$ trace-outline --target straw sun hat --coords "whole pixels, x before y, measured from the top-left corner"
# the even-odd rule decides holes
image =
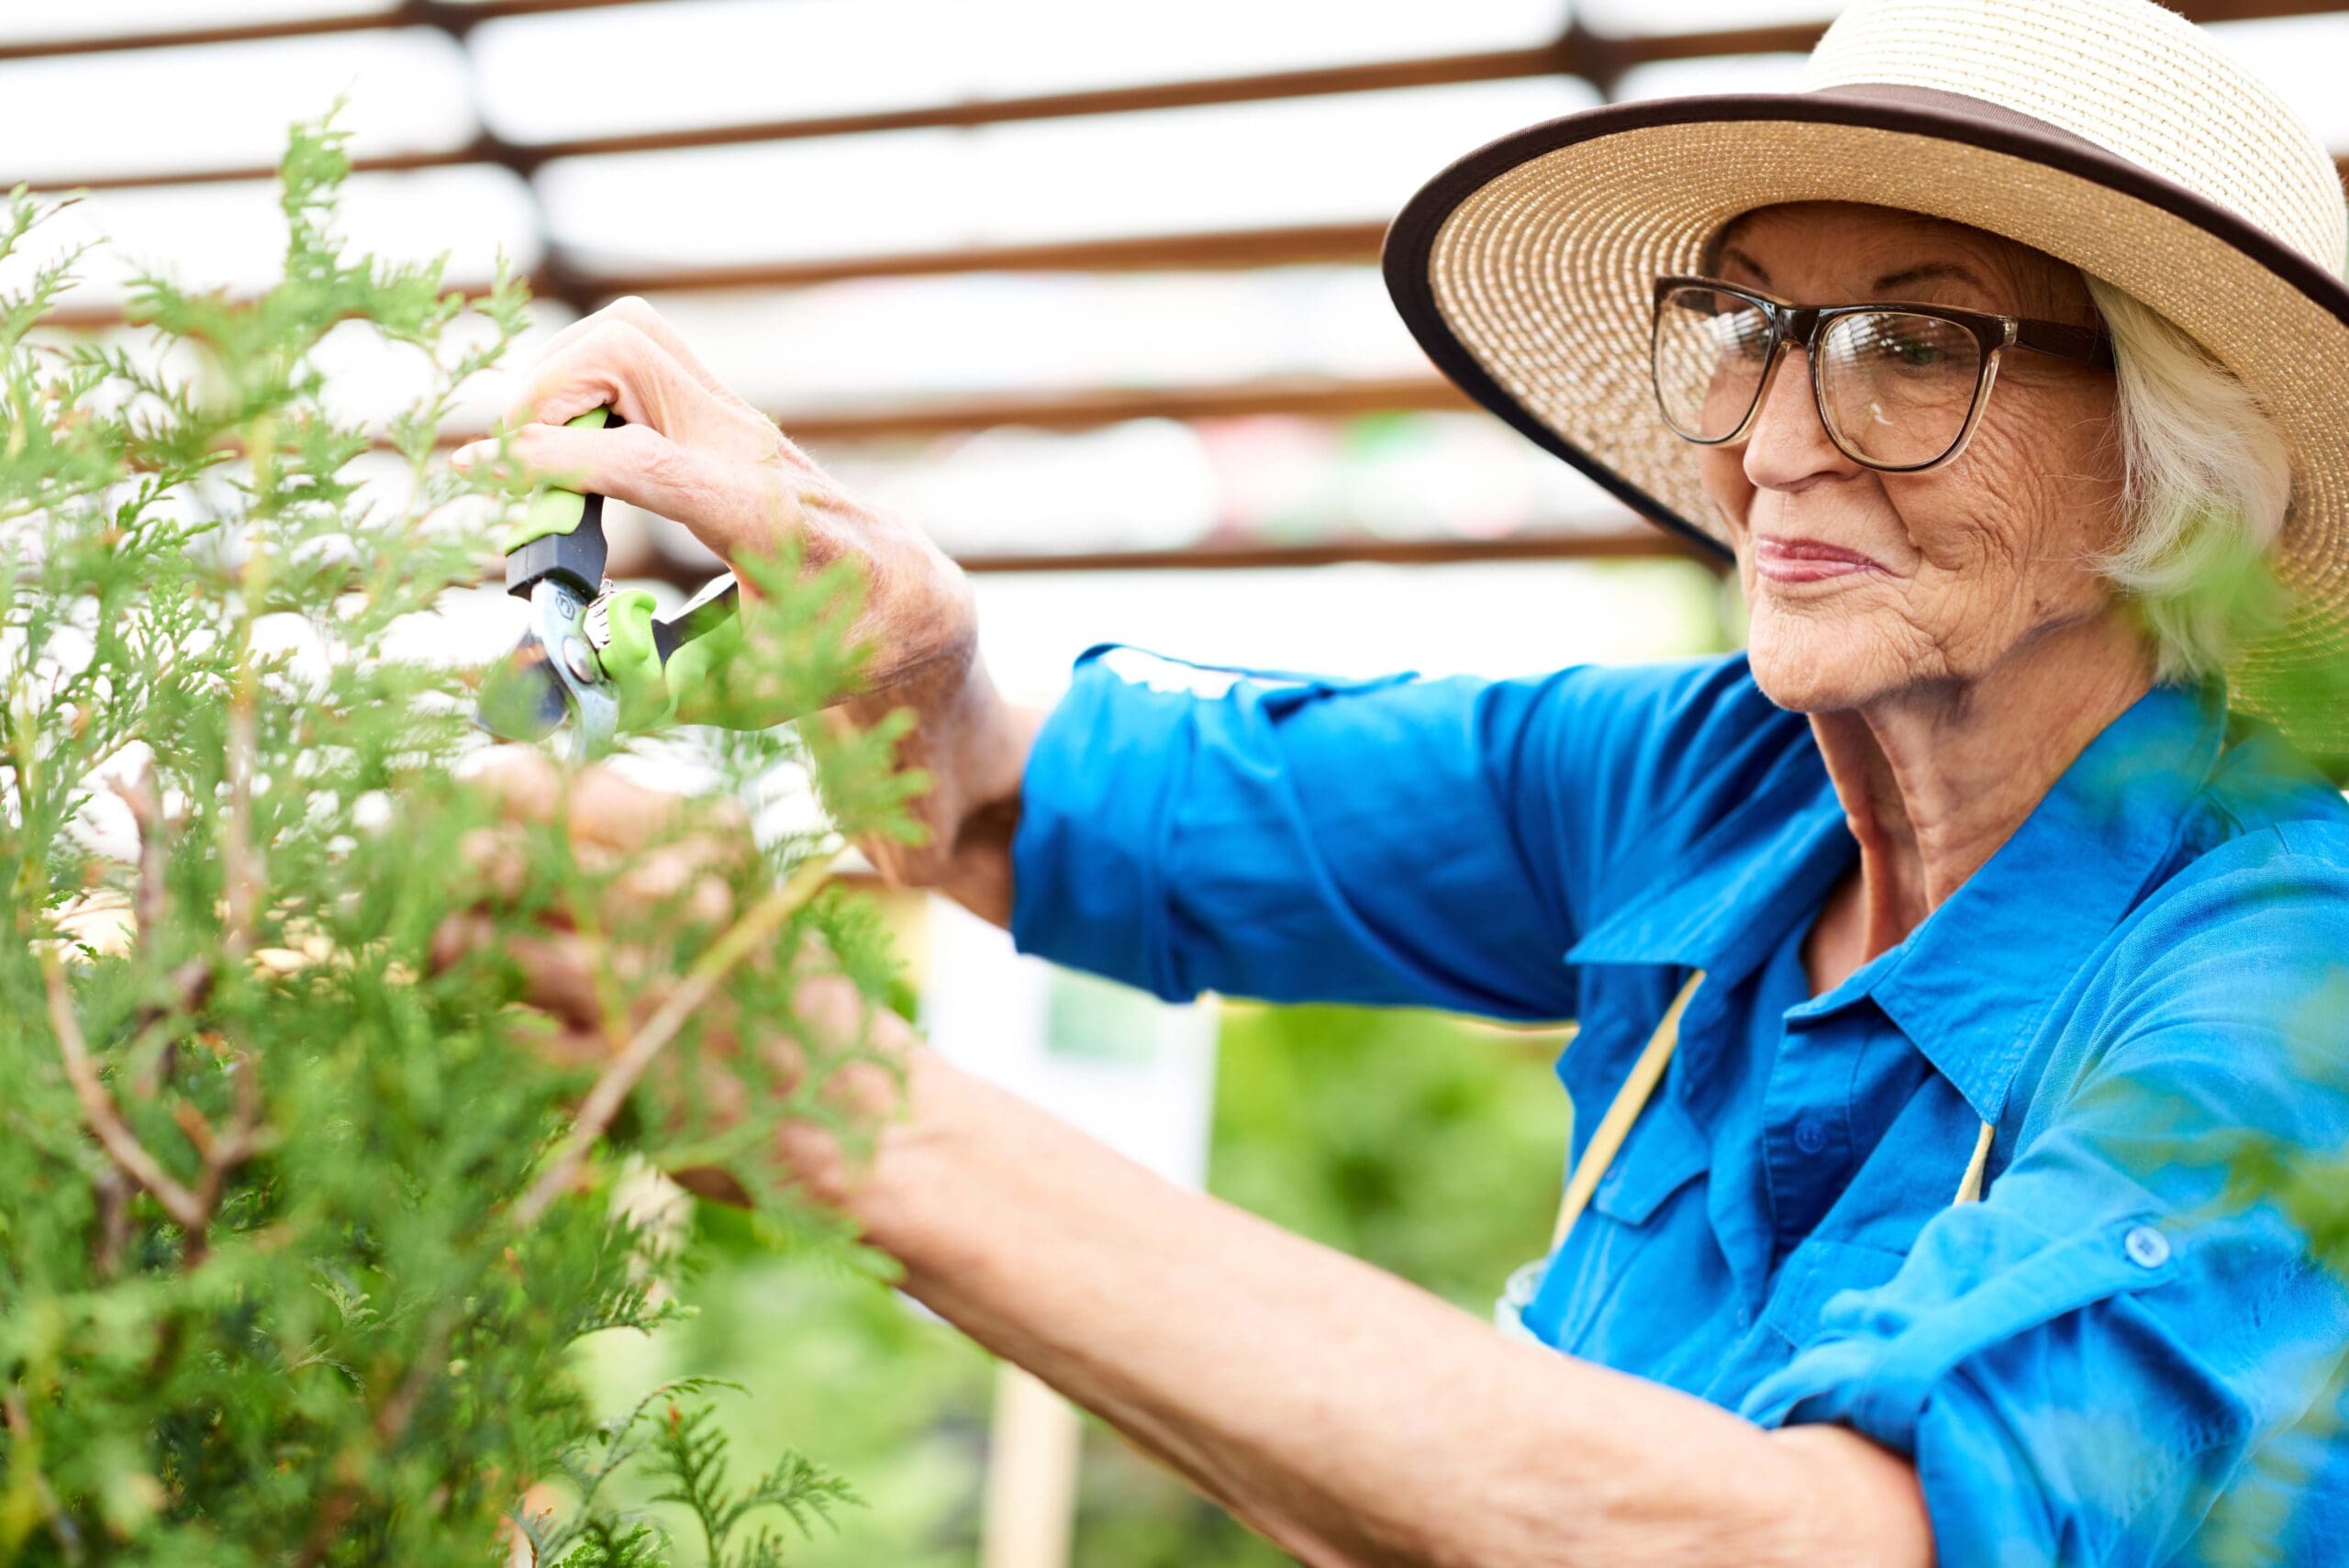
[[[1809,61],[1802,92],[1635,102],[1582,112],[1513,133],[1458,161],[1418,193],[1389,228],[1383,264],[1399,312],[1437,365],[1481,403],[1665,528],[1725,550],[1698,480],[1698,448],[1673,435],[1659,417],[1646,368],[1654,278],[1696,272],[1708,236],[1742,211],[1794,201],[1850,201],[1919,211],[2012,238],[2110,282],[2181,326],[2247,384],[2278,426],[2295,458],[2294,500],[2277,548],[2277,573],[2296,597],[2288,626],[2244,655],[2232,676],[2243,699],[2269,708],[2343,649],[2349,616],[2349,292],[2340,276],[2349,233],[2340,180],[2321,144],[2295,113],[2190,23],[2147,0],[1857,0],[1827,32]],[[2327,751],[2349,735],[2349,716],[2325,714],[2327,736],[2303,735]]]

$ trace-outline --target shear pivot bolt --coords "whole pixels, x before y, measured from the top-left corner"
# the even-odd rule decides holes
[[[600,673],[592,652],[584,641],[575,636],[564,639],[562,651],[565,665],[573,677],[582,682],[591,684],[598,678]]]

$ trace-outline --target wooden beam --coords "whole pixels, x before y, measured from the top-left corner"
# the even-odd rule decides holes
[[[376,30],[390,27],[429,26],[461,38],[483,23],[502,17],[603,9],[625,6],[656,4],[661,0],[481,0],[474,4],[452,4],[433,0],[399,0],[396,4],[328,15],[259,22],[228,21],[123,33],[104,33],[0,41],[0,62],[180,47],[256,42]]]
[[[1154,550],[963,554],[955,558],[965,571],[977,573],[1299,569],[1356,562],[1373,562],[1412,566],[1499,562],[1690,559],[1717,567],[1719,558],[1624,513],[1621,523],[1590,530],[1531,532],[1497,539],[1393,539],[1357,536],[1298,545],[1230,544]]]
[[[1014,245],[977,245],[950,250],[746,263],[712,267],[603,270],[573,253],[562,257],[562,268],[577,287],[609,298],[623,295],[796,287],[852,278],[946,275],[983,272],[1099,272],[1238,270],[1277,265],[1342,263],[1367,264],[1376,261],[1386,226],[1382,220],[1252,229],[1153,235]]]
[[[1141,418],[1202,419],[1272,415],[1341,417],[1386,412],[1473,409],[1474,403],[1449,381],[1431,375],[1349,379],[1289,377],[1194,387],[1091,389],[1056,394],[928,399],[868,409],[818,408],[776,414],[777,424],[795,439],[819,442],[944,434],[1004,425],[1071,431]]]
[[[1564,41],[1532,48],[1439,56],[943,104],[661,132],[622,133],[535,144],[528,150],[540,160],[690,149],[910,128],[967,128],[995,124],[1566,73],[1572,70]]]
[[[1099,239],[678,268],[596,269],[576,257],[559,253],[527,276],[534,296],[562,301],[584,313],[623,295],[783,289],[858,278],[952,275],[998,271],[1098,272],[1236,270],[1300,264],[1371,264],[1377,261],[1386,224],[1365,221],[1256,229],[1125,237]],[[76,305],[69,302],[45,317],[46,325],[90,330],[120,325],[125,317],[121,305]],[[452,280],[450,287],[475,292],[486,287],[487,279]]]
[[[1718,572],[1727,570],[1727,560],[1624,512],[1608,518],[1543,526],[1498,539],[1439,538],[1401,539],[1351,534],[1304,544],[1225,543],[1129,550],[963,552],[952,557],[963,570],[974,575],[1299,570],[1357,563],[1420,566],[1504,562],[1688,560]],[[698,590],[720,567],[711,560],[685,561],[653,547],[615,555],[610,569],[616,580],[663,583],[688,594]]]
[[[1477,406],[1453,384],[1435,374],[1367,378],[1279,377],[1199,386],[1086,389],[1063,393],[926,398],[863,408],[814,407],[769,415],[793,439],[817,443],[940,435],[1006,426],[1075,431],[1143,417],[1191,420],[1275,415],[1339,418],[1389,412],[1473,411]],[[484,435],[479,429],[445,428],[437,439],[442,448],[464,444]]]

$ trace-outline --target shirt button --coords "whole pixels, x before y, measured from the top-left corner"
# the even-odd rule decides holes
[[[1740,1329],[1750,1327],[1753,1316],[1751,1309],[1745,1307],[1740,1307],[1735,1313],[1735,1320]]]
[[[2124,1251],[2132,1262],[2146,1269],[2158,1268],[2169,1260],[2172,1251],[2171,1243],[2160,1229],[2151,1225],[2141,1225],[2129,1230],[2124,1239]]]
[[[1828,1129],[1822,1121],[1813,1117],[1804,1117],[1797,1124],[1794,1130],[1794,1140],[1797,1148],[1805,1154],[1817,1154],[1825,1148],[1829,1140]]]

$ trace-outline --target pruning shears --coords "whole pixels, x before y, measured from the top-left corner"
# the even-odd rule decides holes
[[[549,487],[537,495],[504,542],[507,592],[529,605],[529,620],[512,654],[484,679],[475,722],[500,739],[534,743],[567,728],[568,750],[579,761],[604,755],[623,731],[654,728],[674,719],[682,701],[740,641],[740,588],[731,573],[715,577],[679,611],[656,617],[657,600],[644,589],[615,589],[604,577],[607,555],[600,495]],[[616,428],[624,422],[607,406],[569,420],[575,428]]]

